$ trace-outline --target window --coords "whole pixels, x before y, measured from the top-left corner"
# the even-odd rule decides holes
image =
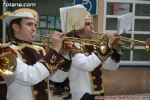
[[[149,0],[112,0],[105,0],[104,22],[104,27],[103,31],[106,32],[116,32],[117,28],[117,17],[120,15],[125,14],[129,12],[133,12],[134,16],[134,19],[132,25],[132,29],[130,32],[129,30],[127,34],[122,34],[122,36],[130,38],[135,40],[146,41],[149,37],[150,39],[150,4]],[[150,52],[145,52],[145,50],[144,45],[140,44],[133,47],[136,49],[132,50],[129,50],[123,49],[123,55],[121,60],[121,64],[124,65],[141,65],[150,66]]]

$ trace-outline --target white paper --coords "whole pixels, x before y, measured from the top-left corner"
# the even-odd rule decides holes
[[[60,14],[61,26],[62,32],[67,33],[74,29],[78,29],[76,30],[83,28],[84,26],[85,21],[84,18],[85,20],[86,11],[87,11],[85,7],[82,5],[81,4],[77,5],[68,7],[64,7],[60,8]]]
[[[124,3],[115,3],[114,6],[114,15],[120,15],[125,14],[130,12],[130,4]]]
[[[118,34],[127,33],[127,31],[131,30],[132,28],[133,15],[132,11],[131,13],[129,13],[119,16],[118,19],[117,28]]]

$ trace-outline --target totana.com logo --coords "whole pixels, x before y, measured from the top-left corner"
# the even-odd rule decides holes
[[[3,3],[3,6],[6,7],[36,7],[36,3]]]

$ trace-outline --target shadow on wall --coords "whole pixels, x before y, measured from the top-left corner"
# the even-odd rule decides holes
[[[150,93],[150,68],[146,67],[121,67],[115,71],[105,70],[103,70],[103,82],[105,93],[105,95],[122,95],[129,94],[146,93]]]

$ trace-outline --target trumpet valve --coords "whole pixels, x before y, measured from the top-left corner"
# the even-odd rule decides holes
[[[107,46],[102,43],[100,47],[100,50],[102,54],[105,54],[107,50]]]
[[[70,40],[66,40],[68,41],[64,41],[63,46],[63,50],[66,51],[74,50],[74,51],[78,50],[76,51],[82,50],[82,44],[78,42],[74,42]]]
[[[73,48],[73,43],[69,41],[64,41],[63,46],[63,50],[67,51]]]

